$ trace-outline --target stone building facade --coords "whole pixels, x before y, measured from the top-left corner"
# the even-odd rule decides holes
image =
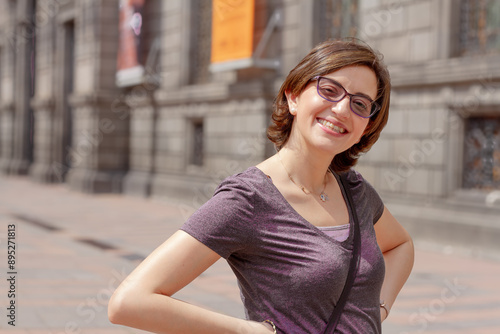
[[[255,0],[254,56],[251,64],[241,67],[214,68],[210,63],[212,0],[141,0],[140,43],[135,51],[142,66],[140,76],[122,77],[117,72],[120,43],[120,0],[1,0],[0,5],[0,117],[0,172],[7,175],[26,175],[36,182],[65,182],[71,189],[87,192],[118,192],[141,196],[180,198],[191,207],[202,205],[222,179],[270,156],[274,150],[265,136],[274,97],[288,71],[320,40],[355,35],[382,52],[391,72],[393,87],[389,124],[378,142],[356,167],[378,190],[391,210],[408,228],[417,239],[430,240],[449,246],[469,245],[469,249],[484,253],[495,248],[500,226],[500,9],[497,1],[440,0],[266,0]],[[229,0],[224,2],[227,9],[239,3]]]

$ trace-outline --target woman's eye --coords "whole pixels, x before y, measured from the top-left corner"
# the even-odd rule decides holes
[[[353,103],[356,107],[356,108],[365,110],[369,109],[369,104],[365,101],[356,99],[352,101],[354,102]]]
[[[326,86],[322,88],[325,93],[329,95],[337,95],[339,93],[339,89],[337,87],[333,86]]]

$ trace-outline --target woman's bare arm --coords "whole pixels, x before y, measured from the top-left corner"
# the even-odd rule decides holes
[[[179,230],[152,253],[124,280],[111,297],[108,308],[108,314],[110,321],[114,323],[158,333],[268,333],[273,332],[265,324],[243,320],[204,309],[170,297],[188,284],[219,259],[219,255],[203,244],[188,234]]]
[[[391,308],[396,298],[409,276],[413,266],[414,260],[414,248],[412,240],[408,233],[392,215],[386,207],[381,217],[375,225],[375,230],[378,244],[383,254],[386,268],[386,273],[381,292],[381,298],[385,303],[388,310]],[[387,317],[386,311],[381,308],[382,321]]]

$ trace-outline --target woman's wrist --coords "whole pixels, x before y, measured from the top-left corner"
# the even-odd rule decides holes
[[[270,320],[266,320],[262,322],[264,323],[263,324],[268,328],[275,334],[277,334],[277,331],[274,323]]]
[[[245,325],[239,328],[238,333],[241,334],[250,334],[248,333],[257,334],[265,334],[276,333],[273,328],[273,324],[266,321],[260,322],[253,321],[249,320],[246,320],[240,319],[245,322]]]
[[[381,317],[382,321],[386,319],[389,315],[389,311],[388,307],[384,301],[382,300],[380,301],[380,305]]]

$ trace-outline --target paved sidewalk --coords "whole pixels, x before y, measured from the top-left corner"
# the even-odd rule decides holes
[[[190,212],[189,205],[173,200],[145,199],[116,195],[86,195],[67,190],[64,185],[39,185],[24,177],[0,177],[0,333],[47,334],[79,333],[90,334],[146,333],[141,331],[110,324],[107,318],[107,300],[122,279],[148,254],[179,228]],[[422,245],[417,247],[416,262],[413,273],[383,327],[386,334],[425,333],[500,333],[500,262],[465,256],[452,251],[441,252]],[[220,261],[175,296],[181,299],[238,317],[244,316],[235,279],[226,263]],[[16,246],[15,263],[11,262],[13,269],[8,268],[8,249],[9,225]],[[9,304],[15,302],[14,326],[9,325]],[[15,292],[15,298],[9,295],[9,290]]]

